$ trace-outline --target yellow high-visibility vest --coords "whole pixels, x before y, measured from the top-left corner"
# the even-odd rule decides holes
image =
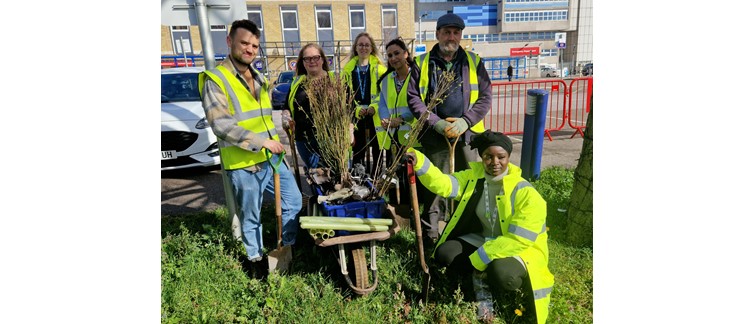
[[[469,51],[465,51],[469,65],[470,98],[469,105],[467,109],[471,108],[478,98],[479,92],[479,83],[476,71],[478,65],[481,61],[479,55]],[[423,101],[424,101],[427,94],[429,83],[429,73],[434,73],[434,71],[425,72],[429,66],[429,51],[415,58],[415,62],[420,66],[420,81],[419,79],[420,94]],[[473,132],[478,134],[485,131],[483,120],[480,120],[479,122],[469,128]]]
[[[279,141],[272,115],[272,105],[268,93],[269,84],[266,78],[261,75],[263,82],[259,102],[255,99],[254,95],[240,82],[232,72],[222,65],[218,65],[215,69],[202,71],[199,75],[199,91],[202,96],[205,81],[208,77],[216,83],[226,95],[230,115],[236,120],[236,124],[257,135]],[[267,161],[264,150],[254,152],[238,147],[218,138],[220,156],[224,169],[229,170],[244,168]]]

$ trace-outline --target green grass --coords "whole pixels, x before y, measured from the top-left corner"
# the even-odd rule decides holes
[[[348,287],[337,263],[335,248],[318,248],[304,232],[299,236],[290,273],[283,276],[273,274],[260,279],[243,271],[240,260],[245,256],[244,247],[230,236],[230,226],[224,208],[214,212],[162,217],[162,275],[161,318],[163,323],[305,323],[313,322],[334,323],[476,323],[476,306],[471,296],[464,296],[454,279],[446,276],[440,269],[432,268],[432,288],[428,303],[419,303],[422,272],[419,264],[413,230],[405,228],[392,238],[376,244],[379,283],[375,291],[365,296],[358,296]],[[592,323],[592,250],[564,245],[558,242],[559,230],[565,221],[565,213],[556,211],[568,198],[573,180],[570,169],[552,168],[542,171],[540,180],[532,182],[549,203],[550,267],[556,281],[551,300],[549,323]],[[499,296],[497,323],[526,323],[527,316],[518,318],[514,313],[519,301],[513,296]],[[274,247],[275,230],[273,205],[265,204],[262,215],[267,215],[264,225],[266,247]]]

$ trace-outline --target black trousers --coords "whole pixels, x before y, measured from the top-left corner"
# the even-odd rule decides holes
[[[485,271],[490,284],[495,291],[513,291],[520,288],[528,288],[523,289],[526,295],[531,295],[531,288],[527,271],[523,265],[516,259],[512,257],[496,259],[490,263]],[[439,246],[435,253],[435,258],[441,267],[447,267],[449,272],[461,276],[470,276],[475,270],[468,257],[477,250],[477,247],[462,240],[448,240]]]
[[[374,175],[377,167],[380,150],[372,116],[366,116],[358,121],[354,133],[355,143],[352,150],[354,153],[352,159],[352,166],[357,163],[363,164],[370,175]],[[366,159],[366,154],[369,149],[370,151],[370,160]]]

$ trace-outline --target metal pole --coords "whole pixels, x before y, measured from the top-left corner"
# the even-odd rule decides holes
[[[185,50],[183,43],[183,38],[181,35],[180,40],[180,47],[184,57],[184,66],[189,66],[186,64],[188,64],[186,52],[186,48]]]
[[[204,0],[195,0],[195,7],[202,46],[206,69],[213,69],[216,65],[212,43],[210,30],[209,19],[207,13],[207,6]]]
[[[422,19],[422,15],[420,15],[419,18],[419,44],[422,44],[422,30],[421,25]]]

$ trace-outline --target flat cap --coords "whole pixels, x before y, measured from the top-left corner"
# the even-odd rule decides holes
[[[451,13],[447,13],[439,18],[436,25],[436,30],[439,30],[444,27],[456,27],[462,30],[466,27],[465,26],[463,19],[459,16],[455,14]]]

